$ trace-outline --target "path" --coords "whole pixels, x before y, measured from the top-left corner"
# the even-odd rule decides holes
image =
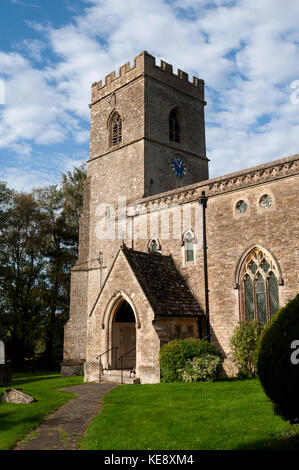
[[[97,415],[101,407],[101,400],[108,392],[118,386],[118,384],[106,383],[93,383],[63,388],[60,390],[70,391],[79,397],[75,399],[72,399],[47,418],[41,425],[27,436],[24,441],[17,444],[13,450],[78,450],[77,445],[83,437],[92,418]]]

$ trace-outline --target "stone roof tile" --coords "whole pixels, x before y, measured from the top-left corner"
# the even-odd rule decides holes
[[[123,245],[122,250],[135,275],[150,303],[157,317],[174,316],[178,317],[191,316],[200,316],[204,314],[199,303],[192,293],[185,279],[175,264],[171,255],[167,256],[156,252],[147,253],[133,250]]]

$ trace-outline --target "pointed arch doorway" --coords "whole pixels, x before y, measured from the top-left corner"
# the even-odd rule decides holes
[[[122,299],[118,304],[113,318],[112,329],[112,336],[113,346],[115,346],[115,362],[114,366],[116,370],[121,368],[121,356],[123,356],[122,361],[122,367],[125,369],[136,369],[136,319],[132,307],[126,300]]]

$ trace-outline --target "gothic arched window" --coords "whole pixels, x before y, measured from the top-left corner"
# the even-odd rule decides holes
[[[190,262],[194,261],[194,246],[195,238],[194,233],[190,230],[189,230],[184,234],[183,238],[183,242],[182,245],[184,246],[184,250],[185,262]]]
[[[121,117],[118,112],[115,112],[112,117],[111,119],[110,128],[110,142],[111,146],[115,146],[119,144],[122,140],[122,121]]]
[[[240,273],[241,299],[241,315],[243,320],[255,319],[265,325],[279,308],[279,299],[278,284],[276,268],[272,258],[259,248],[256,247],[246,256]]]
[[[148,251],[151,252],[157,252],[161,250],[161,246],[158,240],[159,239],[153,238],[149,240],[148,247]]]
[[[180,114],[178,110],[179,109],[174,108],[170,113],[169,118],[169,140],[175,142],[180,143],[181,141],[181,131]]]

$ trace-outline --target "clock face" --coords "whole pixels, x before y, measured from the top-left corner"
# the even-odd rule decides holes
[[[180,178],[184,177],[187,173],[187,168],[185,162],[178,156],[176,156],[172,158],[170,164],[172,171],[178,178]]]

